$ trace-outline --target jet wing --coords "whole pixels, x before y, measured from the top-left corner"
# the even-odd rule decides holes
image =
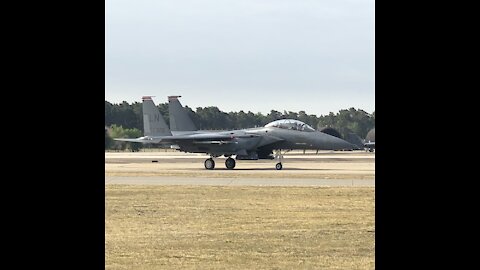
[[[141,137],[139,138],[114,138],[115,141],[134,142],[141,143],[160,143],[161,141],[161,139],[160,138],[152,137]]]
[[[232,135],[213,133],[214,134],[202,133],[200,134],[179,135],[178,135],[162,137],[162,141],[178,141],[199,140],[208,140],[219,139],[230,140],[234,138],[234,136]]]
[[[375,146],[375,142],[367,142],[363,144],[366,146]]]
[[[195,144],[222,144],[235,143],[235,138],[248,138],[259,137],[255,134],[242,134],[220,133],[201,133],[199,134],[182,135],[170,136],[162,137],[161,141],[167,143],[174,143],[191,142]]]
[[[170,144],[180,142],[186,142],[190,141],[194,143],[201,144],[201,143],[208,144],[214,144],[233,143],[235,138],[251,138],[260,136],[255,134],[251,134],[243,133],[245,134],[222,133],[199,133],[195,134],[181,135],[168,136],[164,136],[148,137],[148,136],[137,138],[119,138],[113,139],[119,141],[131,142],[146,143],[161,143]]]

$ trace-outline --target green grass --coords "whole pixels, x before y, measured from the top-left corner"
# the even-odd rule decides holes
[[[374,188],[326,188],[256,187],[147,186],[106,185],[106,255],[106,269],[374,269]]]

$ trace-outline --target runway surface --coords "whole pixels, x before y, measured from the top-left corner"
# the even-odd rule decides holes
[[[210,157],[206,155],[167,155],[163,156],[157,155],[132,155],[121,153],[122,154],[110,153],[107,155],[106,153],[105,158],[106,160],[125,159],[154,159],[152,160],[161,159],[205,159]],[[288,159],[342,159],[346,156],[336,155],[324,155],[320,156],[308,155],[286,155],[285,158]],[[374,159],[374,156],[349,156],[348,159]]]
[[[105,184],[153,185],[184,185],[231,186],[322,186],[339,187],[344,186],[353,187],[375,187],[375,179],[366,179],[362,180],[356,179],[318,179],[296,178],[283,178],[279,179],[271,178],[203,178],[181,177],[163,177],[159,176],[141,177],[125,177],[105,176]]]
[[[111,153],[105,153],[105,184],[160,185],[196,185],[249,186],[330,186],[334,187],[343,186],[362,186],[375,187],[375,154],[361,151],[343,152],[324,151],[319,153],[310,153],[304,154],[300,151],[294,151],[285,156],[283,170],[277,171],[274,166],[277,161],[271,160],[237,160],[237,166],[232,170],[225,169],[224,162],[225,158],[215,158],[216,165],[214,170],[206,170],[203,165],[203,159],[208,158],[208,155],[185,153],[174,151],[159,151],[155,152],[141,152],[131,153],[125,152]]]

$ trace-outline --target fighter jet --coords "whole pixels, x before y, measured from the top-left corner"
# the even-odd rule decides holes
[[[181,110],[177,107],[173,107],[170,112],[172,129],[176,129],[173,134],[166,124],[158,109],[155,105],[151,96],[142,96],[143,106],[144,136],[136,139],[115,139],[120,141],[174,145],[182,152],[199,153],[205,153],[211,156],[204,161],[204,167],[210,170],[216,168],[214,159],[222,156],[226,157],[225,165],[228,170],[236,167],[236,160],[274,159],[278,161],[274,167],[281,171],[284,154],[289,151],[295,149],[332,150],[346,150],[355,149],[355,146],[348,142],[339,138],[317,131],[308,125],[300,121],[292,119],[283,119],[274,121],[262,127],[225,131],[205,132],[196,130],[195,126],[178,101]],[[172,110],[177,113],[172,116]],[[177,130],[179,129],[191,129],[189,130]],[[275,150],[275,156],[272,155]]]
[[[345,136],[345,140],[358,147],[356,150],[364,149],[365,151],[374,152],[375,148],[375,128],[373,128],[373,129],[369,131],[365,139],[361,139],[357,134],[353,133],[348,133],[346,137]]]
[[[367,134],[365,139],[365,143],[364,144],[366,148],[369,152],[373,152],[375,149],[375,128],[372,128]]]

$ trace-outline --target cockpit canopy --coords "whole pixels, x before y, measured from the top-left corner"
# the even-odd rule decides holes
[[[282,120],[277,120],[269,123],[264,127],[273,127],[285,129],[296,130],[300,131],[311,132],[316,131],[312,127],[300,121],[292,119],[280,119]]]

